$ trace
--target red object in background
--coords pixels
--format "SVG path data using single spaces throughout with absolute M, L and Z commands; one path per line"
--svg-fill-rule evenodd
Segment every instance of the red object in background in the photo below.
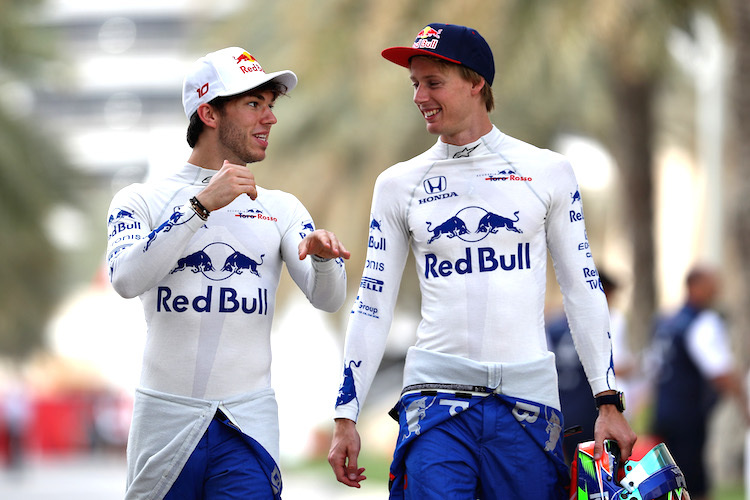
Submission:
M 23 453 L 34 455 L 62 455 L 74 453 L 86 453 L 102 448 L 124 450 L 132 409 L 132 398 L 114 393 L 83 392 L 38 396 L 32 398 L 29 420 L 26 424 L 23 439 Z M 10 445 L 8 428 L 0 411 L 0 465 L 10 462 Z
M 638 438 L 631 453 L 629 460 L 639 461 L 655 446 L 664 441 L 655 436 L 648 434 L 638 436 Z
M 92 426 L 92 407 L 93 403 L 92 398 L 77 394 L 78 395 L 59 395 L 40 398 L 35 401 L 32 420 L 28 430 L 26 441 L 28 449 L 44 454 L 53 453 L 66 453 L 88 449 L 90 440 L 90 430 Z

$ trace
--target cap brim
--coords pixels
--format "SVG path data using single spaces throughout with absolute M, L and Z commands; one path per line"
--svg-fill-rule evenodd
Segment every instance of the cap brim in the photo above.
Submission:
M 298 80 L 296 74 L 289 70 L 284 70 L 265 74 L 253 82 L 250 86 L 244 85 L 230 89 L 227 89 L 219 95 L 225 97 L 241 94 L 252 90 L 272 81 L 280 83 L 286 87 L 286 92 L 289 92 L 296 87 Z
M 298 80 L 296 74 L 289 70 L 284 70 L 268 74 L 272 78 L 268 81 L 277 81 L 284 85 L 288 92 L 292 90 L 296 87 Z
M 409 47 L 392 47 L 383 50 L 381 54 L 384 58 L 394 63 L 404 67 L 409 68 L 410 64 L 410 59 L 415 56 L 428 56 L 435 57 L 457 64 L 462 64 L 459 61 L 443 56 L 431 51 Z

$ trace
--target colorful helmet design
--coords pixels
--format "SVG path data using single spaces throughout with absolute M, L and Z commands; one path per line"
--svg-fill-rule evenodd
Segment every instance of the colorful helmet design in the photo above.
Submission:
M 628 460 L 623 466 L 619 462 L 619 449 L 614 441 L 605 441 L 605 452 L 599 460 L 595 461 L 593 457 L 594 441 L 579 443 L 576 452 L 576 456 L 571 468 L 570 500 L 689 500 L 685 479 L 664 443 L 657 444 L 639 460 Z

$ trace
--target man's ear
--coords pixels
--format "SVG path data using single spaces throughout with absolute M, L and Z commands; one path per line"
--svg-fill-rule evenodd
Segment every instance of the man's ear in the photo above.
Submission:
M 472 83 L 472 87 L 471 91 L 472 95 L 476 95 L 480 93 L 486 84 L 486 80 L 482 77 L 481 77 L 478 83 Z
M 204 125 L 215 129 L 218 125 L 218 112 L 216 108 L 207 103 L 203 103 L 198 107 L 197 112 L 199 117 L 204 124 Z

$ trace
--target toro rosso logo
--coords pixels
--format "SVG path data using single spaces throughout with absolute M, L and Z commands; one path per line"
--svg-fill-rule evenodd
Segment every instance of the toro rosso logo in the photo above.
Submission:
M 532 177 L 518 175 L 514 169 L 510 168 L 506 168 L 493 173 L 481 174 L 485 180 L 490 181 L 533 181 Z
M 264 214 L 262 210 L 258 209 L 254 209 L 250 209 L 229 211 L 229 213 L 234 213 L 234 216 L 239 218 L 246 219 L 262 220 L 265 221 L 278 222 L 278 218 Z
M 236 250 L 228 244 L 220 242 L 216 242 L 208 245 L 202 249 L 179 259 L 176 266 L 169 274 L 190 270 L 193 273 L 201 273 L 207 278 L 213 281 L 225 280 L 234 275 L 241 275 L 246 272 L 261 278 L 259 267 L 263 264 L 264 254 L 255 259 Z
M 430 244 L 444 235 L 449 238 L 458 238 L 467 242 L 476 242 L 485 238 L 490 234 L 495 234 L 501 229 L 518 233 L 524 232 L 515 225 L 520 221 L 519 211 L 515 211 L 512 218 L 497 214 L 476 206 L 470 206 L 461 210 L 447 220 L 434 226 L 432 222 L 426 222 L 428 231 L 432 235 L 426 243 Z

